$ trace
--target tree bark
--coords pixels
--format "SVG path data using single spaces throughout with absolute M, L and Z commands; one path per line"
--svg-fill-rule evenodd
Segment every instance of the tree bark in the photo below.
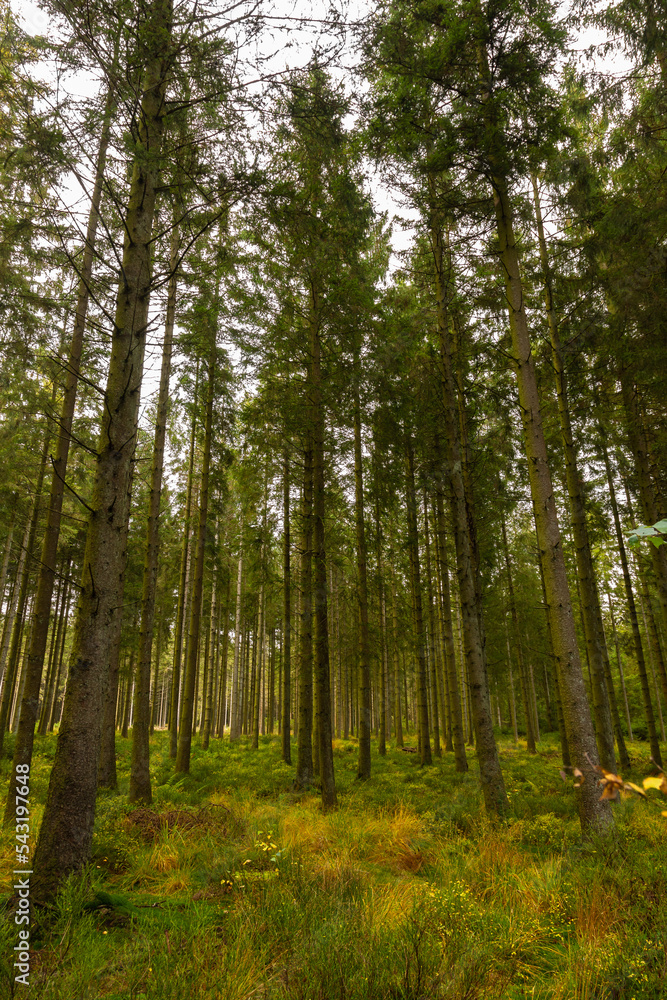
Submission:
M 179 723 L 178 747 L 174 771 L 181 773 L 189 773 L 197 669 L 202 607 L 208 509 L 213 417 L 213 406 L 215 395 L 217 345 L 217 314 L 213 315 L 209 332 L 209 348 L 203 453 L 199 499 L 199 513 L 195 552 L 195 565 L 190 616 L 189 640 L 186 669 L 183 687 L 183 695 Z
M 0 756 L 3 748 L 5 734 L 15 692 L 20 657 L 21 639 L 23 631 L 31 575 L 33 552 L 40 511 L 40 502 L 51 434 L 48 425 L 45 434 L 35 488 L 35 494 L 22 550 L 18 561 L 16 585 L 18 591 L 14 614 L 9 615 L 12 619 L 11 638 L 9 645 L 0 712 Z M 15 780 L 10 780 L 5 812 L 5 824 L 13 819 L 16 794 L 14 788 Z M 35 705 L 29 741 L 29 749 L 31 755 L 36 711 Z M 21 733 L 21 740 L 19 746 L 23 746 L 27 737 L 24 726 Z M 10 773 L 16 777 L 15 769 Z M 39 688 L 37 694 L 37 705 L 39 696 Z
M 501 533 L 508 588 L 508 593 L 510 609 L 514 634 L 515 644 L 526 724 L 527 749 L 529 753 L 536 753 L 535 738 L 532 707 L 529 702 L 525 662 L 524 663 L 514 591 L 504 512 L 501 516 Z M 508 654 L 511 652 L 508 644 Z
M 299 697 L 297 743 L 296 786 L 302 788 L 308 787 L 314 776 L 312 739 L 313 717 L 313 679 L 312 590 L 313 510 L 313 446 L 311 433 L 307 428 L 303 456 L 303 474 L 301 531 L 300 600 L 299 661 Z
M 357 561 L 357 590 L 359 606 L 359 693 L 360 715 L 358 726 L 359 750 L 357 778 L 366 781 L 371 775 L 371 683 L 368 620 L 367 555 L 365 531 L 361 434 L 361 411 L 358 384 L 360 373 L 360 364 L 357 347 L 355 347 L 354 370 L 355 384 L 353 396 L 354 431 L 355 516 L 356 549 Z
M 124 542 L 129 515 L 129 489 L 136 436 L 151 284 L 150 253 L 163 128 L 164 99 L 171 56 L 171 0 L 155 0 L 147 12 L 152 47 L 145 69 L 138 136 L 125 221 L 125 239 L 101 432 L 99 439 L 79 603 L 63 714 L 44 815 L 34 858 L 33 901 L 52 895 L 61 879 L 87 862 L 92 839 L 103 705 L 108 672 L 109 638 L 122 611 L 122 580 L 126 554 Z
M 406 431 L 405 436 L 406 501 L 407 511 L 408 544 L 414 621 L 414 638 L 417 667 L 418 729 L 421 761 L 422 765 L 430 765 L 432 761 L 429 728 L 429 719 L 427 697 L 427 655 L 423 621 L 420 562 L 418 544 L 418 532 L 414 464 L 414 453 L 410 433 Z
M 552 630 L 552 640 L 559 678 L 564 717 L 569 746 L 575 764 L 585 776 L 577 791 L 577 800 L 582 831 L 586 835 L 595 829 L 602 830 L 613 826 L 613 817 L 608 802 L 599 798 L 596 767 L 598 758 L 595 738 L 577 643 L 573 610 L 567 578 L 561 537 L 543 429 L 541 406 L 525 308 L 525 297 L 521 276 L 518 250 L 514 232 L 513 214 L 506 178 L 493 159 L 491 179 L 501 260 L 504 273 L 512 349 L 521 411 L 524 449 L 527 460 L 530 486 Z M 490 95 L 490 73 L 485 51 L 480 50 L 480 83 Z M 489 119 L 491 130 L 496 130 L 495 122 Z
M 444 425 L 447 431 L 446 469 L 444 479 L 448 484 L 461 608 L 462 627 L 473 720 L 485 807 L 489 813 L 503 813 L 508 805 L 493 729 L 488 688 L 486 661 L 478 600 L 473 532 L 471 527 L 472 505 L 467 501 L 463 469 L 463 452 L 454 367 L 453 345 L 450 327 L 448 306 L 451 263 L 441 227 L 433 226 L 431 232 L 431 243 L 435 269 Z
M 645 715 L 652 756 L 658 767 L 662 767 L 662 760 L 656 727 L 647 669 L 641 638 L 636 606 L 618 508 L 611 466 L 606 446 L 601 437 L 599 447 L 603 457 L 608 482 L 609 494 L 627 601 L 630 618 Z
M 451 600 L 443 499 L 441 488 L 436 490 L 436 517 L 437 563 L 439 571 L 440 593 L 440 620 L 445 659 L 445 668 L 447 672 L 453 749 L 455 756 L 455 769 L 460 772 L 467 772 L 468 765 L 465 747 L 465 736 L 458 676 L 452 623 Z
M 283 631 L 282 654 L 282 697 L 281 748 L 283 761 L 287 764 L 291 764 L 290 719 L 291 715 L 291 588 L 290 515 L 290 471 L 288 446 L 285 446 L 283 453 Z
M 587 524 L 585 503 L 577 453 L 572 429 L 564 360 L 552 290 L 551 270 L 548 258 L 537 181 L 534 175 L 532 179 L 540 256 L 543 275 L 545 307 L 551 346 L 551 355 L 556 384 L 560 428 L 564 459 L 569 511 L 574 544 L 586 649 L 591 670 L 593 710 L 598 749 L 602 766 L 615 773 L 614 737 L 610 697 L 605 681 L 609 671 L 608 653 L 604 639 L 600 603 Z M 616 733 L 621 756 L 628 759 L 619 728 Z
M 322 387 L 320 327 L 320 306 L 316 283 L 313 281 L 310 320 L 310 382 L 312 415 L 313 509 L 313 592 L 315 637 L 315 678 L 316 692 L 318 745 L 323 810 L 329 810 L 337 805 L 333 758 L 330 687 L 327 584 L 325 541 L 325 508 L 324 441 L 325 423 Z
M 241 544 L 238 562 L 235 619 L 235 640 L 232 676 L 231 706 L 230 711 L 230 740 L 236 740 L 241 734 L 242 723 L 240 682 L 242 673 L 240 659 L 241 650 L 242 604 L 243 545 L 243 524 L 241 524 Z
M 85 327 L 107 150 L 109 141 L 111 116 L 115 101 L 114 88 L 110 85 L 107 93 L 96 165 L 95 176 L 78 288 L 75 316 L 66 369 L 66 379 L 58 424 L 59 430 L 55 457 L 52 457 L 53 470 L 44 536 L 42 546 L 40 566 L 26 669 L 26 676 L 11 774 L 15 774 L 18 765 L 30 766 L 39 704 L 39 697 L 47 640 L 54 583 L 65 481 Z M 13 802 L 13 782 L 11 782 L 5 816 L 7 822 L 13 814 L 10 798 Z M 115 64 L 118 49 L 116 44 Z
M 188 589 L 189 552 L 190 548 L 190 522 L 192 511 L 196 430 L 196 414 L 193 408 L 191 427 L 184 521 L 176 621 L 173 657 L 171 694 L 169 716 L 170 744 L 170 758 L 175 759 L 177 754 L 181 688 L 181 663 L 183 651 L 183 638 L 186 610 L 186 597 Z M 197 395 L 199 380 L 199 363 L 197 369 L 195 381 L 195 399 Z
M 443 708 L 438 682 L 438 670 L 434 616 L 430 537 L 428 514 L 428 502 L 426 490 L 424 490 L 423 504 L 424 514 L 424 542 L 425 546 L 428 613 L 429 643 L 429 656 L 431 691 L 431 714 L 434 743 L 434 752 L 437 757 L 442 757 L 442 752 L 440 741 L 440 716 L 439 707 Z
M 179 235 L 175 219 L 171 236 L 170 259 L 170 274 L 154 437 L 143 577 L 138 659 L 136 674 L 131 770 L 129 788 L 129 802 L 150 804 L 152 800 L 149 760 L 150 700 L 150 677 L 153 641 L 159 546 L 159 524 L 166 434 L 169 405 L 169 393 L 175 317 Z

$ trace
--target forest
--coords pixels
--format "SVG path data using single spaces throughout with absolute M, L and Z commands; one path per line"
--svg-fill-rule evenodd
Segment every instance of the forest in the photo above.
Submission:
M 667 995 L 667 427 L 667 11 L 659 0 L 350 0 L 349 4 L 217 0 L 0 0 L 0 771 L 4 818 L 0 838 L 0 995 L 48 1000 L 247 1000 L 659 1000 Z

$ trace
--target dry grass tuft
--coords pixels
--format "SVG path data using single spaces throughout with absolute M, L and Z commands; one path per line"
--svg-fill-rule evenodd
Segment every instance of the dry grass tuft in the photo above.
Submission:
M 149 865 L 150 869 L 162 873 L 177 870 L 181 864 L 180 854 L 175 845 L 168 842 L 166 842 L 155 846 L 151 854 Z
M 123 829 L 129 833 L 136 833 L 146 842 L 155 842 L 164 831 L 170 831 L 174 829 L 189 830 L 215 827 L 218 830 L 224 829 L 229 813 L 229 809 L 225 805 L 217 804 L 207 806 L 196 811 L 183 809 L 160 812 L 147 808 L 138 808 L 127 814 L 122 823 Z
M 575 920 L 575 926 L 578 940 L 583 944 L 595 945 L 606 941 L 623 922 L 623 916 L 618 899 L 598 885 L 593 885 L 588 891 L 581 895 L 577 901 Z

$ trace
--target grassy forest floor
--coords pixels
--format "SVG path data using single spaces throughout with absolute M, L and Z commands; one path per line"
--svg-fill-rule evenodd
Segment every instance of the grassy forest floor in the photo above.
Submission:
M 161 1000 L 266 998 L 272 1000 L 520 1000 L 612 1000 L 660 1000 L 667 997 L 667 823 L 656 804 L 632 798 L 613 805 L 618 829 L 613 842 L 581 843 L 572 785 L 560 779 L 557 743 L 545 739 L 535 757 L 501 740 L 501 758 L 510 799 L 509 819 L 494 827 L 483 814 L 473 750 L 469 775 L 456 774 L 451 753 L 424 770 L 416 755 L 389 749 L 384 760 L 373 750 L 373 779 L 364 785 L 356 781 L 356 741 L 334 741 L 340 809 L 323 816 L 317 794 L 291 792 L 293 769 L 281 763 L 278 737 L 262 738 L 257 752 L 246 742 L 213 741 L 207 753 L 194 749 L 190 776 L 174 776 L 165 733 L 159 733 L 152 744 L 155 801 L 152 809 L 131 810 L 127 803 L 131 741 L 118 739 L 120 792 L 99 798 L 92 865 L 84 877 L 68 882 L 46 926 L 32 940 L 30 995 L 41 1000 Z M 41 818 L 56 739 L 39 740 L 31 777 L 33 831 Z M 0 995 L 10 987 L 16 927 L 6 920 L 0 944 Z M 14 839 L 6 830 L 0 840 L 4 899 L 10 894 Z M 630 746 L 635 782 L 651 771 L 647 744 Z M 12 741 L 8 741 L 1 773 L 6 790 Z

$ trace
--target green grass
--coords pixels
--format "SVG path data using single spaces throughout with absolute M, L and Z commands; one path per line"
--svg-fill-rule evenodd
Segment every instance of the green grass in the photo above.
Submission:
M 100 794 L 91 866 L 65 886 L 32 954 L 31 994 L 41 1000 L 220 1000 L 386 1000 L 659 1000 L 667 995 L 667 822 L 653 804 L 628 799 L 615 805 L 617 832 L 613 840 L 581 844 L 572 786 L 560 780 L 557 745 L 546 740 L 535 756 L 501 741 L 501 758 L 510 800 L 508 819 L 494 826 L 483 813 L 473 751 L 469 775 L 456 774 L 451 754 L 423 770 L 415 756 L 390 749 L 383 760 L 374 749 L 372 780 L 356 782 L 356 741 L 334 741 L 340 809 L 324 816 L 317 794 L 292 791 L 293 769 L 281 764 L 278 738 L 263 738 L 254 753 L 245 742 L 214 741 L 208 753 L 194 747 L 190 776 L 174 776 L 165 734 L 157 734 L 151 751 L 155 799 L 152 812 L 133 813 L 126 803 L 131 743 L 119 739 L 119 794 Z M 40 820 L 55 743 L 51 737 L 39 741 L 32 774 L 34 824 Z M 7 919 L 0 944 L 0 995 L 9 995 L 15 926 Z M 635 743 L 633 781 L 650 772 L 648 750 Z M 6 831 L 0 842 L 5 871 L 11 867 L 13 841 Z M 1 770 L 6 785 L 10 758 L 4 757 Z M 11 876 L 1 888 L 8 899 Z

